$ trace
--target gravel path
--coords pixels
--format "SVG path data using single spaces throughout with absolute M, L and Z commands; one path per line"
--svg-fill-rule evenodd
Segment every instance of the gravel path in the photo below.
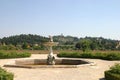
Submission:
M 97 59 L 84 59 L 89 61 L 92 62 L 93 62 L 97 65 L 91 66 L 82 66 L 79 68 L 44 68 L 34 69 L 18 68 L 3 67 L 4 64 L 9 63 L 15 62 L 13 61 L 17 59 L 0 59 L 0 66 L 13 73 L 14 73 L 15 77 L 14 76 L 14 80 L 102 80 L 103 77 L 104 79 L 104 71 L 110 69 L 108 68 L 116 63 L 120 63 L 120 61 L 108 61 Z M 46 58 L 47 55 L 41 54 L 35 54 L 30 57 L 32 58 Z

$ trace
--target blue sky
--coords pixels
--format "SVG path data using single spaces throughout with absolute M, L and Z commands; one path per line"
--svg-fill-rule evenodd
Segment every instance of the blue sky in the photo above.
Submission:
M 34 34 L 46 36 L 51 35 L 60 35 L 61 33 L 65 35 L 69 35 L 73 36 L 82 37 L 88 36 L 95 37 L 102 37 L 107 38 L 116 39 L 120 40 L 120 0 L 0 0 L 0 38 L 7 36 L 23 34 Z

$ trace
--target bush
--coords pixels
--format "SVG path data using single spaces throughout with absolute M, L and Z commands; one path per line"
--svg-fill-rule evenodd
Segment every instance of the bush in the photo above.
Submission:
M 81 53 L 80 58 L 93 58 L 93 55 L 95 54 L 90 53 L 86 52 L 88 53 L 84 52 L 86 53 Z
M 111 73 L 110 71 L 105 71 L 105 79 L 108 80 L 120 80 L 120 75 L 118 74 Z
M 77 52 L 70 52 L 72 53 L 66 52 L 60 52 L 62 53 L 56 55 L 59 57 L 64 57 L 77 58 L 85 58 L 98 59 L 111 60 L 120 60 L 120 53 L 102 53 L 98 52 L 100 53 L 96 52 L 98 53 L 86 52 L 81 53 Z
M 120 64 L 115 64 L 114 66 L 110 67 L 110 72 L 112 73 L 119 74 L 120 76 Z
M 103 59 L 110 60 L 120 60 L 120 53 L 108 53 L 110 54 L 106 54 L 103 58 Z
M 0 45 L 0 50 L 16 50 L 17 48 L 13 45 L 3 45 L 5 46 Z
M 77 52 L 70 52 L 72 53 L 64 52 L 59 53 L 61 54 L 57 54 L 58 57 L 62 57 L 75 58 L 79 58 L 80 56 L 81 55 Z
M 31 55 L 31 53 L 25 52 L 10 52 L 0 51 L 0 59 L 15 58 L 17 58 L 30 57 Z
M 12 73 L 8 72 L 0 67 L 0 80 L 13 80 L 14 76 Z
M 109 69 L 111 70 L 105 71 L 105 76 L 106 80 L 120 80 L 120 64 L 116 64 Z

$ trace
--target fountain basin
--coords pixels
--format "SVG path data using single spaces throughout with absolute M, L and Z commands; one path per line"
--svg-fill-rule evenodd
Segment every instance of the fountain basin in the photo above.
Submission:
M 15 63 L 13 64 L 7 64 L 3 66 L 5 67 L 11 67 L 26 68 L 79 68 L 77 67 L 88 65 L 92 65 L 92 63 L 88 61 L 79 59 L 64 58 L 62 59 L 55 59 L 55 65 L 48 65 L 46 64 L 47 60 L 45 59 L 29 59 L 15 60 Z

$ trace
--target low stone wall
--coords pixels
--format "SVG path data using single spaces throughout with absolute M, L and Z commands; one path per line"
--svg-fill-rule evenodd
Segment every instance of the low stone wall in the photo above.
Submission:
M 20 64 L 25 65 L 33 65 L 31 64 L 38 65 L 46 65 L 47 61 L 46 59 L 26 59 L 24 60 L 17 60 L 16 59 L 15 64 L 20 65 Z M 87 64 L 88 62 L 82 60 L 76 59 L 56 59 L 55 61 L 56 65 L 76 65 L 83 64 Z
M 82 60 L 74 59 L 62 59 L 62 63 L 61 61 L 62 64 L 71 65 L 77 65 L 84 64 L 88 64 L 88 62 Z
M 45 59 L 27 59 L 23 60 L 16 60 L 15 63 L 17 65 L 21 65 L 19 64 L 26 65 L 30 65 L 35 64 L 35 65 L 39 64 L 44 65 L 42 64 L 46 64 L 47 60 Z
M 76 68 L 82 65 L 90 65 L 91 63 L 90 62 L 78 59 L 68 59 L 64 58 L 66 59 L 55 59 L 55 65 L 47 65 L 47 59 L 27 59 L 17 60 L 16 59 L 15 64 L 13 64 L 3 65 L 6 67 L 12 67 L 27 68 Z

